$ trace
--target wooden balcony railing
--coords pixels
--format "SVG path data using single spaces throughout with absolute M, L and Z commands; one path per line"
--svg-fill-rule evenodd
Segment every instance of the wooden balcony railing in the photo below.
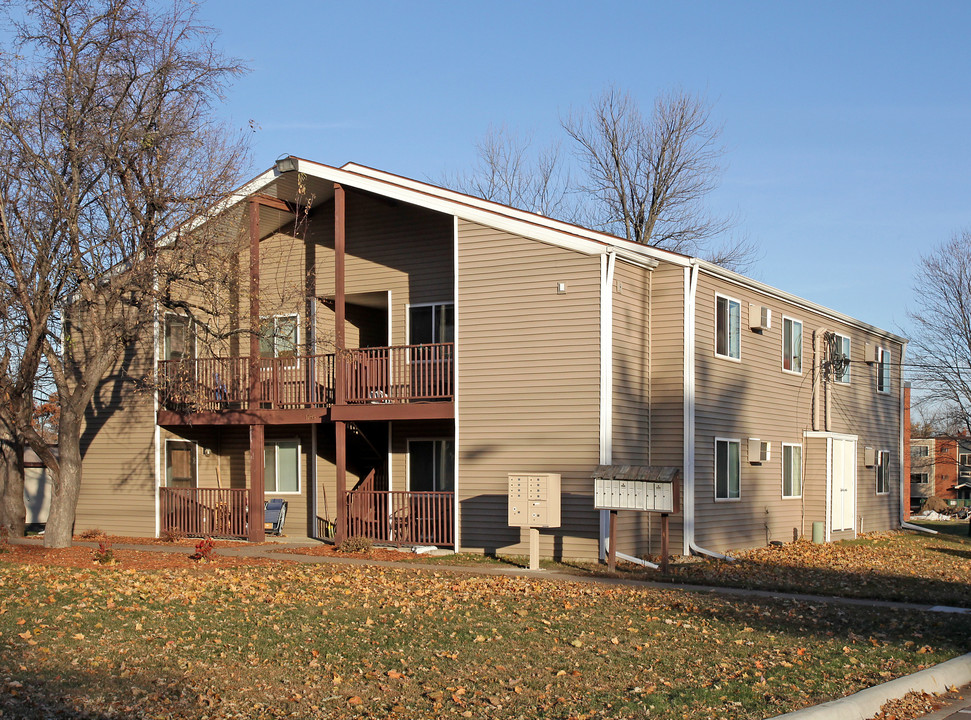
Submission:
M 430 545 L 454 547 L 454 492 L 442 492 L 373 491 L 360 489 L 345 493 L 344 501 L 347 507 L 344 537 L 365 537 L 378 542 L 399 545 Z
M 248 489 L 186 488 L 163 487 L 159 489 L 160 499 L 161 531 L 177 531 L 189 536 L 205 537 L 246 538 L 248 518 Z
M 435 344 L 366 348 L 346 350 L 337 355 L 328 354 L 260 359 L 260 409 L 324 408 L 334 404 L 338 362 L 342 372 L 345 402 L 349 404 L 378 403 L 400 403 L 449 400 L 453 397 L 453 344 Z M 159 400 L 167 409 L 186 413 L 249 409 L 250 365 L 247 357 L 228 357 L 160 361 L 158 371 Z

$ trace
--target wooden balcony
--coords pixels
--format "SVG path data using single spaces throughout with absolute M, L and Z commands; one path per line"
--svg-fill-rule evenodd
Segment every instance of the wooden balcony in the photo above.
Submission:
M 453 344 L 434 344 L 350 349 L 334 354 L 309 355 L 260 359 L 259 398 L 255 404 L 250 398 L 250 363 L 247 357 L 208 358 L 161 361 L 158 368 L 157 382 L 161 407 L 171 416 L 261 414 L 283 411 L 315 411 L 318 418 L 337 404 L 345 409 L 334 414 L 346 419 L 393 419 L 411 417 L 450 417 L 454 377 Z M 449 406 L 410 412 L 402 406 L 427 403 Z
M 365 537 L 377 542 L 395 545 L 430 545 L 454 547 L 454 492 L 442 492 L 379 491 L 358 489 L 345 493 L 346 515 L 345 537 Z

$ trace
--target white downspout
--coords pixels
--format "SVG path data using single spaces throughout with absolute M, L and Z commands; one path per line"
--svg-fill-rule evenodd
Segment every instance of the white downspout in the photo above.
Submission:
M 703 548 L 694 543 L 695 522 L 695 334 L 696 299 L 699 270 L 698 260 L 691 259 L 684 271 L 685 287 L 684 312 L 684 351 L 683 428 L 683 481 L 684 485 L 683 502 L 684 506 L 683 545 L 683 554 L 688 555 L 692 553 L 732 561 L 732 557 Z
M 613 308 L 612 293 L 616 256 L 612 248 L 601 255 L 600 320 L 600 439 L 599 457 L 601 465 L 610 465 L 612 461 L 612 331 Z M 600 529 L 599 560 L 604 561 L 606 557 L 609 531 L 609 511 L 601 510 L 599 521 Z

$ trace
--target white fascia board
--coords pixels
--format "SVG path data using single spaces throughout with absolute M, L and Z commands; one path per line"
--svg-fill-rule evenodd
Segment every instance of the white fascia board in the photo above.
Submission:
M 650 247 L 637 245 L 605 233 L 601 233 L 531 213 L 351 163 L 337 168 L 297 158 L 296 171 L 372 192 L 535 240 L 592 255 L 602 254 L 606 248 L 616 249 L 618 256 L 654 268 L 660 259 L 682 265 L 687 264 L 687 257 Z
M 860 330 L 881 336 L 882 338 L 902 344 L 907 344 L 907 339 L 839 312 L 779 289 L 744 276 L 704 260 L 697 260 L 699 267 L 708 274 L 722 279 L 741 287 L 757 291 L 772 298 L 789 303 L 802 309 L 819 314 L 830 319 L 847 324 Z

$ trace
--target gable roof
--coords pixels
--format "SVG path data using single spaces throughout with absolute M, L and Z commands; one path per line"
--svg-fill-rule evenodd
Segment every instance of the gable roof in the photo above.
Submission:
M 907 339 L 839 312 L 706 261 L 663 249 L 644 245 L 608 234 L 390 173 L 352 162 L 347 163 L 339 168 L 293 156 L 287 156 L 296 172 L 280 172 L 280 163 L 250 181 L 217 208 L 219 212 L 243 201 L 252 194 L 261 193 L 296 203 L 303 181 L 315 185 L 316 201 L 323 202 L 333 195 L 333 183 L 383 196 L 549 244 L 592 255 L 612 252 L 626 261 L 647 267 L 655 267 L 661 261 L 684 267 L 695 266 L 701 271 L 732 283 L 904 345 Z M 288 219 L 280 218 L 274 225 L 281 227 Z M 304 180 L 298 183 L 297 178 L 302 176 Z

